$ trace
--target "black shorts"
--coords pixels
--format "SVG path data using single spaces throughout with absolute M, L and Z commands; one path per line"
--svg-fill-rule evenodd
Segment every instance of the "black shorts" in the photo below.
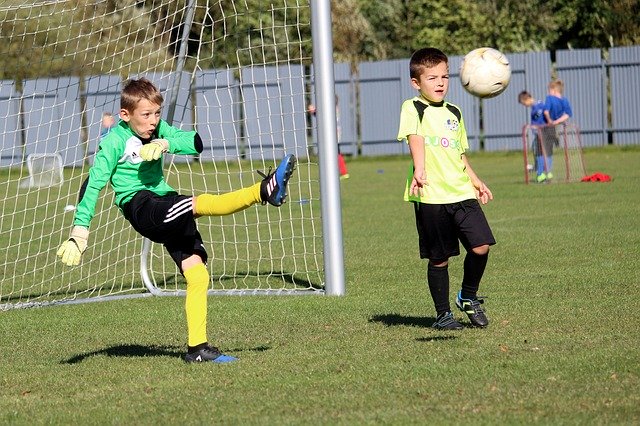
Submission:
M 479 203 L 475 198 L 456 203 L 439 205 L 435 204 L 414 203 L 416 223 L 419 239 L 420 257 L 438 263 L 445 261 L 450 257 L 460 255 L 459 243 L 461 243 L 467 251 L 486 244 L 493 246 L 496 242 Z
M 194 254 L 198 254 L 206 264 L 208 256 L 201 237 L 196 225 L 192 205 L 192 197 L 181 195 L 174 193 L 161 196 L 149 191 L 140 191 L 127 203 L 122 208 L 123 214 L 137 232 L 154 242 L 163 244 L 179 269 L 183 260 Z

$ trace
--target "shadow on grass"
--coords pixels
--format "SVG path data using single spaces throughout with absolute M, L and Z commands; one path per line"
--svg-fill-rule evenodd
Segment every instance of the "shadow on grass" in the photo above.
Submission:
M 372 316 L 369 320 L 369 322 L 380 322 L 387 326 L 405 326 L 430 328 L 436 319 L 433 317 L 424 317 L 408 316 L 397 314 L 380 314 Z M 423 342 L 432 342 L 445 341 L 457 339 L 457 336 L 451 335 L 436 335 L 434 336 L 417 338 L 416 341 Z M 431 329 L 435 332 L 438 330 Z
M 401 326 L 424 327 L 430 327 L 435 322 L 435 318 L 431 317 L 426 317 L 408 316 L 397 314 L 378 314 L 372 316 L 369 320 L 369 322 L 378 322 L 382 323 L 387 326 Z
M 237 271 L 233 274 L 223 275 L 222 276 L 212 275 L 212 279 L 214 283 L 214 288 L 216 282 L 235 282 L 236 280 L 248 277 L 253 277 L 257 279 L 261 279 L 280 280 L 288 284 L 295 286 L 295 289 L 303 289 L 325 290 L 324 286 L 312 282 L 300 276 L 301 274 L 296 275 L 283 271 L 276 270 L 272 271 Z M 155 278 L 157 282 L 163 282 L 166 287 L 175 287 L 178 281 L 174 275 L 166 277 L 162 275 L 158 274 Z
M 417 338 L 416 341 L 421 342 L 432 342 L 445 341 L 457 339 L 457 336 L 449 335 L 440 335 L 436 336 L 426 337 Z
M 60 362 L 62 364 L 76 364 L 81 362 L 90 357 L 97 356 L 122 357 L 160 357 L 183 358 L 186 350 L 182 347 L 170 346 L 158 346 L 154 345 L 148 346 L 133 344 L 126 344 L 113 346 L 100 350 L 82 353 Z M 270 347 L 264 346 L 247 349 L 228 349 L 229 353 L 245 352 L 248 351 L 262 352 L 270 349 Z

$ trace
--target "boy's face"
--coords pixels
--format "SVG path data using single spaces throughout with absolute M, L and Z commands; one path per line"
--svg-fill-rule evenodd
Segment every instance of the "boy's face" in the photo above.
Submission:
M 133 132 L 143 139 L 150 139 L 160 120 L 161 106 L 153 103 L 145 99 L 141 99 L 133 111 L 129 111 L 125 109 L 120 110 L 120 115 L 121 119 L 128 123 Z
M 418 79 L 412 78 L 411 81 L 412 87 L 420 91 L 421 95 L 427 100 L 433 102 L 442 102 L 448 92 L 449 76 L 448 64 L 444 62 L 441 62 L 437 65 L 430 68 L 425 68 Z

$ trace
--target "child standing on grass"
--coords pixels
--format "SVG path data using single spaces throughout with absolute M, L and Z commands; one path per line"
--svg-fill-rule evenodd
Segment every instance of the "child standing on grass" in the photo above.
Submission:
M 449 258 L 460 254 L 459 242 L 463 245 L 466 251 L 461 289 L 457 294 L 456 304 L 459 309 L 466 313 L 472 325 L 478 327 L 487 327 L 488 320 L 481 306 L 483 299 L 478 297 L 477 293 L 488 259 L 489 247 L 496 242 L 478 200 L 483 204 L 493 199 L 492 193 L 473 171 L 465 154 L 468 144 L 465 126 L 460 109 L 444 100 L 449 87 L 449 74 L 448 57 L 440 50 L 433 48 L 423 48 L 413 54 L 410 61 L 411 86 L 419 92 L 417 96 L 404 102 L 401 110 L 398 140 L 407 140 L 413 162 L 408 175 L 404 197 L 406 201 L 413 202 L 419 242 L 420 258 L 428 259 L 427 274 L 428 286 L 434 303 L 437 316 L 433 325 L 435 329 L 454 330 L 463 328 L 451 312 L 449 297 L 450 283 L 448 269 Z
M 553 179 L 552 167 L 553 155 L 553 147 L 559 145 L 556 126 L 564 123 L 572 117 L 572 109 L 568 100 L 563 96 L 564 86 L 562 80 L 552 80 L 548 86 L 548 94 L 545 100 L 544 107 L 544 115 L 548 126 L 543 129 L 543 138 L 545 142 L 546 156 L 546 170 L 536 179 L 541 183 Z
M 535 100 L 533 96 L 527 91 L 522 91 L 518 96 L 519 103 L 528 108 L 531 108 L 530 115 L 531 119 L 530 124 L 536 130 L 534 139 L 532 143 L 532 148 L 534 156 L 536 174 L 538 182 L 544 181 L 547 176 L 543 176 L 545 172 L 545 151 L 543 148 L 543 142 L 541 138 L 544 126 L 546 126 L 546 120 L 544 114 L 544 103 L 539 100 Z
M 126 81 L 121 94 L 120 122 L 101 141 L 88 177 L 81 189 L 70 238 L 62 244 L 57 253 L 63 263 L 69 266 L 78 265 L 88 243 L 89 228 L 100 192 L 109 182 L 115 193 L 115 204 L 137 232 L 150 240 L 163 245 L 185 278 L 187 287 L 185 305 L 188 335 L 187 362 L 227 362 L 236 359 L 222 354 L 217 348 L 209 345 L 206 332 L 207 312 L 207 292 L 211 280 L 205 265 L 208 255 L 195 221 L 196 217 L 230 215 L 257 203 L 281 206 L 287 195 L 287 184 L 296 164 L 295 156 L 287 154 L 273 173 L 264 176 L 263 180 L 249 187 L 219 195 L 207 194 L 188 196 L 178 194 L 164 179 L 162 158 L 164 153 L 195 155 L 203 151 L 203 142 L 197 131 L 183 131 L 160 119 L 163 97 L 151 80 L 143 79 Z

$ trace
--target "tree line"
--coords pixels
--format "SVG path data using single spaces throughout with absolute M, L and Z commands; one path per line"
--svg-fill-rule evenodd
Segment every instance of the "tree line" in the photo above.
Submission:
M 332 25 L 335 62 L 357 62 L 406 58 L 416 49 L 427 46 L 439 47 L 449 55 L 461 55 L 479 46 L 491 46 L 508 53 L 578 48 L 604 48 L 640 44 L 640 0 L 551 0 L 532 2 L 512 0 L 332 0 Z M 118 73 L 124 76 L 140 71 L 173 69 L 180 46 L 187 0 L 38 0 L 27 6 L 23 0 L 5 0 L 0 7 L 0 78 L 18 80 L 43 75 L 47 76 L 98 73 Z M 312 57 L 310 9 L 298 0 L 198 0 L 187 44 L 187 67 L 217 68 L 229 66 L 235 68 L 257 63 L 276 64 L 284 59 L 309 63 Z

